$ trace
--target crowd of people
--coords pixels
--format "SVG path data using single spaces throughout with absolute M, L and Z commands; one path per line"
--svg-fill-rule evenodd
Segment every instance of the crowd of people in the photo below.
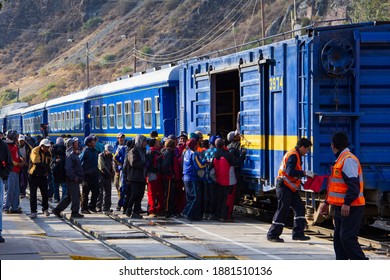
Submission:
M 231 131 L 225 140 L 217 135 L 212 135 L 205 139 L 200 131 L 188 134 L 183 131 L 178 136 L 172 135 L 161 139 L 156 131 L 150 132 L 150 138 L 140 135 L 127 140 L 124 133 L 118 133 L 116 145 L 102 144 L 96 135 L 90 135 L 84 139 L 84 146 L 77 138 L 70 135 L 63 135 L 57 138 L 55 144 L 47 138 L 38 137 L 34 139 L 29 135 L 18 134 L 16 130 L 8 130 L 5 135 L 1 135 L 1 177 L 0 184 L 1 214 L 19 214 L 23 212 L 20 206 L 20 199 L 26 197 L 26 189 L 29 188 L 31 219 L 37 218 L 37 193 L 39 188 L 41 195 L 42 213 L 46 216 L 50 216 L 49 201 L 58 204 L 51 212 L 58 217 L 71 203 L 71 218 L 82 218 L 88 214 L 101 212 L 106 213 L 112 212 L 112 183 L 117 191 L 118 201 L 115 207 L 115 211 L 121 211 L 129 217 L 140 219 L 145 212 L 151 217 L 163 217 L 167 218 L 180 216 L 192 220 L 217 220 L 221 222 L 232 221 L 232 212 L 236 193 L 239 189 L 240 179 L 239 167 L 243 162 L 246 151 L 240 147 L 240 134 L 236 131 Z M 141 204 L 145 191 L 147 186 L 147 210 L 142 210 Z M 0 222 L 0 242 L 4 242 L 1 232 L 2 228 Z
M 241 183 L 240 168 L 246 155 L 246 150 L 241 148 L 239 131 L 231 131 L 224 140 L 219 135 L 212 135 L 207 139 L 203 139 L 203 134 L 199 131 L 188 134 L 182 131 L 179 136 L 171 135 L 161 140 L 156 131 L 151 131 L 149 139 L 142 135 L 126 141 L 124 133 L 118 133 L 115 147 L 100 143 L 97 136 L 90 135 L 84 139 L 84 146 L 80 145 L 78 138 L 66 135 L 57 138 L 54 144 L 47 138 L 34 140 L 30 135 L 20 135 L 14 130 L 9 130 L 0 142 L 0 243 L 5 241 L 1 235 L 2 227 L 2 213 L 13 214 L 21 213 L 20 198 L 24 198 L 28 187 L 30 196 L 31 219 L 37 218 L 37 192 L 39 188 L 42 198 L 42 211 L 45 216 L 50 216 L 48 200 L 59 203 L 51 212 L 58 217 L 71 203 L 71 218 L 82 218 L 87 214 L 102 212 L 109 213 L 113 211 L 111 198 L 112 181 L 117 191 L 118 201 L 115 211 L 121 211 L 129 217 L 139 219 L 145 211 L 151 217 L 161 216 L 167 218 L 180 216 L 190 220 L 217 220 L 221 222 L 232 221 L 232 214 L 235 198 L 239 196 Z M 336 133 L 332 139 L 331 148 L 336 157 L 329 179 L 327 197 L 318 212 L 326 216 L 329 212 L 329 204 L 334 208 L 335 224 L 334 246 L 337 259 L 366 259 L 357 240 L 357 236 L 363 216 L 365 201 L 362 169 L 359 160 L 348 149 L 348 136 L 344 133 Z M 300 138 L 294 149 L 287 152 L 282 159 L 276 180 L 276 195 L 279 203 L 266 238 L 272 242 L 284 242 L 281 236 L 290 208 L 294 209 L 294 225 L 292 233 L 292 240 L 310 240 L 304 233 L 305 222 L 304 205 L 298 192 L 301 188 L 301 177 L 316 177 L 312 170 L 302 170 L 302 157 L 308 153 L 312 145 L 311 141 L 305 138 Z M 144 211 L 140 206 L 147 186 L 148 209 Z

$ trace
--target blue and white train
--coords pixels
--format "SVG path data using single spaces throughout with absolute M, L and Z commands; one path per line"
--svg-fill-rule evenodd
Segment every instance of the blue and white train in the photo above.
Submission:
M 219 56 L 215 53 L 208 56 L 183 62 L 176 65 L 107 84 L 98 86 L 23 109 L 19 114 L 22 124 L 20 131 L 34 135 L 39 134 L 40 123 L 48 124 L 50 137 L 54 139 L 64 133 L 75 135 L 81 138 L 92 133 L 98 135 L 102 142 L 114 142 L 118 132 L 123 132 L 129 137 L 157 130 L 160 135 L 178 134 L 183 130 L 190 132 L 199 130 L 205 134 L 221 134 L 238 129 L 242 136 L 242 144 L 248 151 L 242 171 L 247 187 L 244 197 L 252 201 L 265 201 L 273 187 L 282 155 L 294 146 L 299 137 L 310 138 L 314 144 L 310 153 L 304 158 L 303 167 L 319 174 L 327 174 L 334 159 L 330 147 L 331 135 L 339 130 L 349 134 L 351 151 L 362 161 L 367 202 L 374 207 L 366 212 L 368 217 L 390 217 L 390 23 L 370 22 L 358 24 L 319 27 L 307 27 L 305 35 L 297 35 L 293 38 L 227 55 Z M 317 194 L 306 192 L 307 208 L 314 207 Z M 18 126 L 16 112 L 5 116 Z

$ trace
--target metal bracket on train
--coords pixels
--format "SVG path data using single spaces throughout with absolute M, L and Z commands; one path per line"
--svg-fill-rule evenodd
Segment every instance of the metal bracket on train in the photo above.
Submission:
M 269 59 L 259 59 L 258 63 L 259 67 L 261 65 L 275 65 L 276 61 L 277 60 L 273 59 L 267 58 Z

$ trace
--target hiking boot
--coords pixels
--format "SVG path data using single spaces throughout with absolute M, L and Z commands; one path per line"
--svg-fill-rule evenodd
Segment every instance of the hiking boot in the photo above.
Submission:
M 11 210 L 7 212 L 10 214 L 21 214 L 22 213 L 22 209 L 20 208 L 16 209 L 18 210 Z
M 53 214 L 58 217 L 61 217 L 61 211 L 60 211 L 56 208 L 55 207 L 52 211 Z
M 136 213 L 132 213 L 130 217 L 131 218 L 138 219 L 142 219 L 142 216 L 141 215 Z
M 33 219 L 37 218 L 37 214 L 38 213 L 34 212 L 30 214 L 30 218 Z
M 208 220 L 217 220 L 217 218 L 215 214 L 210 214 L 208 218 Z
M 302 236 L 294 237 L 291 239 L 295 240 L 300 241 L 306 241 L 312 239 L 308 236 L 304 236 L 306 235 Z
M 267 237 L 267 240 L 271 242 L 281 243 L 285 241 L 281 238 L 279 237 Z
M 50 214 L 48 210 L 44 210 L 45 217 L 46 215 L 47 217 L 51 215 Z
M 81 214 L 77 212 L 71 214 L 71 218 L 84 218 L 84 215 Z

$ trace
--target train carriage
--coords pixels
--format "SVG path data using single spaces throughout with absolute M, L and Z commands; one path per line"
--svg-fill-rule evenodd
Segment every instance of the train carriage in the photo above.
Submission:
M 56 138 L 64 134 L 67 135 L 69 134 L 76 137 L 80 138 L 81 141 L 83 141 L 85 134 L 85 129 L 86 125 L 84 120 L 87 119 L 85 115 L 85 108 L 84 104 L 89 90 L 83 90 L 85 91 L 75 93 L 65 96 L 51 100 L 46 103 L 46 107 L 48 118 L 48 126 L 49 136 L 51 141 L 55 142 Z
M 11 129 L 16 131 L 19 133 L 23 133 L 22 116 L 21 112 L 22 114 L 23 109 L 16 109 L 7 113 L 6 118 L 6 122 L 5 124 L 6 130 L 11 130 Z
M 44 125 L 48 123 L 48 120 L 46 106 L 46 102 L 45 102 L 24 108 L 21 113 L 22 115 L 23 129 L 23 133 L 26 134 L 28 133 L 33 137 L 39 136 L 43 136 L 44 134 L 43 130 L 45 129 Z
M 330 148 L 331 135 L 337 131 L 345 131 L 349 137 L 352 150 L 362 162 L 367 200 L 369 204 L 377 204 L 382 212 L 389 203 L 390 183 L 390 93 L 390 25 L 378 23 L 363 23 L 349 25 L 309 28 L 306 35 L 263 46 L 216 58 L 204 58 L 188 62 L 183 66 L 180 77 L 183 81 L 180 88 L 183 127 L 190 131 L 200 130 L 204 133 L 219 134 L 238 129 L 242 136 L 241 143 L 248 151 L 242 173 L 248 185 L 248 193 L 254 198 L 264 196 L 274 188 L 274 183 L 282 156 L 288 150 L 294 147 L 298 138 L 306 137 L 312 140 L 314 144 L 310 153 L 303 159 L 303 168 L 313 170 L 319 174 L 328 174 L 330 164 L 335 160 Z M 307 202 L 313 205 L 315 198 L 313 194 L 307 194 Z
M 139 134 L 149 135 L 152 130 L 156 130 L 161 135 L 175 134 L 177 131 L 177 118 L 178 78 L 178 66 L 149 72 L 94 88 L 89 91 L 87 99 L 90 107 L 91 125 L 91 133 L 98 135 L 101 141 L 108 143 L 115 144 L 117 133 L 122 132 L 128 137 L 132 138 Z

